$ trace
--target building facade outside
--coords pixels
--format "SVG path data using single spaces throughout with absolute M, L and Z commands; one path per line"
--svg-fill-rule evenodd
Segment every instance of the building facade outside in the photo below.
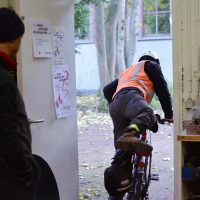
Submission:
M 167 82 L 171 83 L 173 82 L 172 65 L 172 48 L 171 25 L 171 4 L 170 0 L 164 0 L 166 1 L 159 0 L 147 1 L 149 0 L 144 0 L 139 2 L 138 9 L 138 26 L 137 33 L 135 54 L 134 58 L 134 62 L 137 62 L 143 50 L 154 50 L 159 56 L 162 69 L 163 73 L 166 78 Z M 95 94 L 98 92 L 100 85 L 98 69 L 97 56 L 95 41 L 91 40 L 88 41 L 88 37 L 87 40 L 76 41 L 76 50 L 79 52 L 75 54 L 76 66 L 76 85 L 78 94 Z M 90 27 L 91 31 L 93 29 Z

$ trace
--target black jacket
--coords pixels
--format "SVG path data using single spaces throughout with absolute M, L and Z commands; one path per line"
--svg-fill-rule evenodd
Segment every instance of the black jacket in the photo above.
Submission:
M 31 134 L 27 116 L 23 100 L 20 94 L 15 81 L 11 76 L 8 70 L 8 63 L 4 59 L 0 57 L 0 170 L 4 169 L 16 179 L 21 182 L 24 183 L 29 180 L 37 180 L 40 175 L 40 171 L 32 155 L 31 146 Z
M 165 81 L 161 68 L 157 63 L 149 61 L 148 60 L 145 64 L 144 68 L 145 72 L 148 77 L 152 82 L 154 86 L 155 93 L 159 100 L 162 108 L 165 115 L 165 118 L 170 119 L 174 118 L 173 117 L 172 105 L 171 98 L 166 81 Z M 105 97 L 109 103 L 112 101 L 112 97 L 116 90 L 118 83 L 118 79 L 117 79 L 113 81 L 106 86 L 105 86 L 103 91 Z M 119 93 L 125 90 L 129 90 L 134 88 L 124 88 L 117 93 Z

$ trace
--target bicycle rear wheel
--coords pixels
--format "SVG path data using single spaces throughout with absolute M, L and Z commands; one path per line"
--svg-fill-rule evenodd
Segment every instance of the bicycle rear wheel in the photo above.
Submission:
M 133 185 L 129 192 L 127 194 L 125 198 L 125 200 L 147 200 L 148 198 L 148 188 L 150 184 L 151 176 L 151 160 L 152 156 L 150 156 L 145 158 L 145 165 L 143 173 L 138 173 L 136 168 L 136 172 L 134 174 Z
M 145 160 L 144 176 L 143 178 L 144 182 L 143 188 L 142 195 L 144 198 L 144 199 L 148 199 L 148 189 L 150 184 L 151 178 L 151 164 L 152 156 L 148 156 L 150 157 L 146 157 Z
M 143 196 L 142 198 L 143 182 L 144 182 L 143 179 L 143 175 L 145 174 L 138 174 L 140 173 L 136 174 L 135 180 L 133 184 L 132 188 L 128 193 L 126 199 L 127 200 L 144 200 Z

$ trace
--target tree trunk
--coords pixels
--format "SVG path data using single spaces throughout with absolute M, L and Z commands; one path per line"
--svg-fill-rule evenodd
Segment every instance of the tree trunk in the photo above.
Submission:
M 114 80 L 115 76 L 116 60 L 116 39 L 117 21 L 118 17 L 119 5 L 117 1 L 115 0 L 111 0 L 108 9 L 108 19 L 106 25 L 106 45 L 107 59 L 109 75 L 109 82 L 113 80 Z
M 100 94 L 101 98 L 103 94 L 103 89 L 106 84 L 107 84 L 108 80 L 108 73 L 107 68 L 108 70 L 107 63 L 106 49 L 105 36 L 105 32 L 104 13 L 104 9 L 103 4 L 99 4 L 95 6 L 94 7 L 95 25 L 95 31 L 97 54 L 99 71 L 100 87 Z
M 99 4 L 94 6 L 95 31 L 96 35 L 96 42 L 98 62 L 99 70 L 100 88 L 100 92 L 101 98 L 103 93 L 103 89 L 106 84 L 115 79 L 116 75 L 118 75 L 127 67 L 133 64 L 132 62 L 134 57 L 135 49 L 135 37 L 136 39 L 135 30 L 135 24 L 137 9 L 138 0 L 110 0 L 108 3 L 108 14 L 107 19 L 104 14 L 104 4 Z M 106 18 L 106 25 L 105 22 L 105 17 Z M 131 1 L 132 3 L 127 2 Z
M 124 54 L 125 38 L 125 30 L 126 26 L 125 17 L 125 8 L 126 0 L 118 0 L 118 4 L 119 4 L 121 9 L 120 10 L 118 20 L 117 38 L 117 60 L 118 74 L 119 74 L 126 68 L 125 63 Z
M 129 3 L 128 4 L 128 0 L 125 1 L 127 1 L 126 6 L 126 33 L 125 50 L 125 59 L 126 67 L 129 67 L 133 65 L 135 63 L 133 63 L 135 51 L 136 41 L 136 20 L 137 16 L 138 0 L 133 0 Z

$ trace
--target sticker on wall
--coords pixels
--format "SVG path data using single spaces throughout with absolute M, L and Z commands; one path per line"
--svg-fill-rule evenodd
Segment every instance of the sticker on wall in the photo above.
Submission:
M 53 36 L 53 60 L 54 66 L 57 65 L 62 65 L 66 64 L 64 62 L 64 43 L 65 45 L 64 40 L 64 27 L 54 27 L 52 28 Z
M 66 117 L 70 114 L 71 109 L 71 105 L 70 94 L 69 89 L 70 75 L 69 71 L 65 65 L 62 65 L 58 66 L 53 66 L 52 69 L 53 86 L 54 94 L 54 100 L 56 115 L 57 119 L 61 118 Z
M 52 57 L 52 37 L 51 24 L 49 20 L 33 19 L 32 20 L 32 36 L 33 50 L 33 54 L 35 58 L 45 58 Z

